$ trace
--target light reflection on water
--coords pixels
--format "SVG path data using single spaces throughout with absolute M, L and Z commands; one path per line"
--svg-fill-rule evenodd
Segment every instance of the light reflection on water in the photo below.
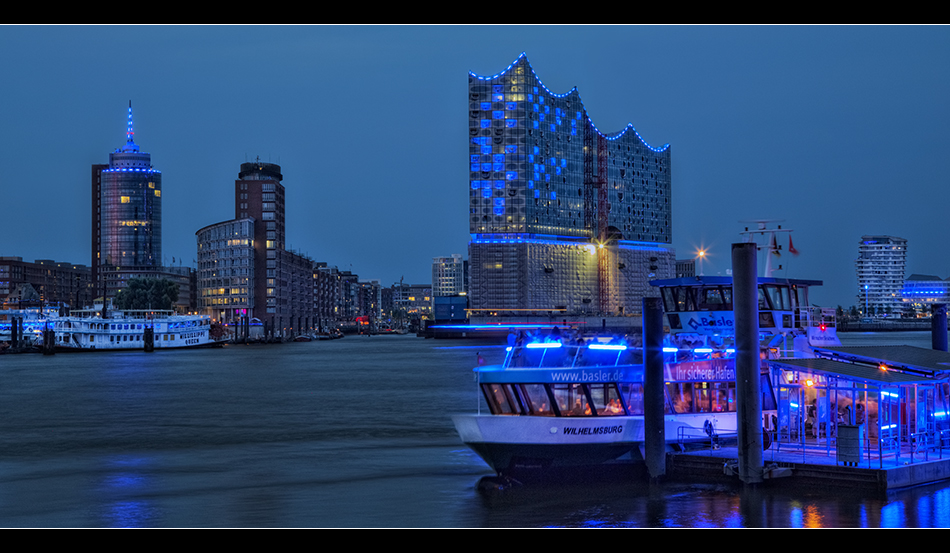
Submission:
M 491 473 L 477 456 L 459 443 L 448 415 L 474 410 L 477 398 L 471 369 L 479 352 L 490 363 L 498 362 L 505 352 L 495 344 L 424 340 L 407 336 L 349 337 L 342 340 L 270 346 L 229 347 L 219 350 L 140 353 L 0 356 L 0 526 L 19 527 L 672 527 L 950 527 L 950 485 L 937 484 L 879 497 L 844 497 L 839 494 L 745 491 L 722 486 L 669 484 L 653 488 L 637 482 L 603 482 L 525 489 L 501 498 L 481 497 L 474 489 L 479 479 Z M 884 335 L 842 334 L 845 345 L 900 343 L 930 347 L 930 333 L 892 333 Z

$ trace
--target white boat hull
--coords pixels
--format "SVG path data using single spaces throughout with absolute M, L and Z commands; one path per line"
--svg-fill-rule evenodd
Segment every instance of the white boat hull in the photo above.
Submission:
M 624 462 L 638 464 L 643 463 L 644 423 L 642 416 L 584 417 L 559 417 L 472 415 L 459 414 L 452 417 L 457 431 L 463 442 L 480 456 L 492 469 L 501 474 L 532 469 L 549 469 L 600 465 L 613 462 Z M 694 442 L 709 444 L 710 438 L 704 428 L 708 420 L 718 435 L 734 434 L 736 430 L 736 413 L 706 414 L 664 416 L 666 441 L 670 449 L 685 447 Z

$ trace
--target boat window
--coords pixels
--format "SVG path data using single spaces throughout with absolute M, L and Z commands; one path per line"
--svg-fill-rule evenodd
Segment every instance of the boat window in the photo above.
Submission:
M 521 388 L 522 395 L 525 399 L 525 403 L 532 415 L 541 416 L 555 416 L 551 400 L 543 384 L 523 384 Z
M 517 399 L 510 385 L 496 384 L 483 384 L 482 388 L 488 404 L 492 413 L 496 415 L 515 415 L 520 414 Z
M 767 295 L 764 291 L 762 285 L 758 289 L 758 309 L 763 310 L 771 310 L 772 308 L 769 303 Z
M 760 375 L 760 389 L 762 398 L 761 401 L 761 407 L 762 411 L 772 411 L 777 410 L 776 402 L 771 382 L 768 374 Z
M 552 384 L 551 389 L 558 407 L 562 416 L 584 416 L 593 414 L 590 407 L 590 401 L 587 397 L 582 385 L 576 384 Z
M 701 302 L 699 308 L 702 310 L 710 310 L 719 311 L 732 309 L 731 300 L 731 293 L 728 303 L 724 296 L 724 291 L 722 287 L 708 287 L 702 289 L 701 296 Z
M 668 394 L 672 408 L 672 412 L 679 414 L 693 412 L 693 400 L 692 383 L 667 383 Z M 667 403 L 665 411 L 669 415 L 671 412 L 670 404 Z
M 732 309 L 732 287 L 723 287 L 722 290 L 725 306 L 729 306 L 724 309 Z
M 590 396 L 598 416 L 603 416 L 626 415 L 625 410 L 618 391 L 616 385 L 612 383 L 604 384 L 589 384 Z
M 665 287 L 661 289 L 661 295 L 663 300 L 664 306 L 664 310 L 668 313 L 677 311 L 672 290 L 671 288 Z
M 625 400 L 626 408 L 630 415 L 643 415 L 643 389 L 642 384 L 624 383 L 619 385 L 622 396 Z
M 694 413 L 723 412 L 730 412 L 735 411 L 735 382 L 698 382 L 693 384 L 693 399 L 692 404 Z
M 786 286 L 766 285 L 763 286 L 774 309 L 783 310 L 787 310 L 791 309 L 791 301 L 789 295 L 789 288 Z

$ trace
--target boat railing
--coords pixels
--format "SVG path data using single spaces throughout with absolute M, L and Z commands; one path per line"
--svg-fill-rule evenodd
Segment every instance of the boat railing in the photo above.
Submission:
M 522 346 L 509 346 L 506 351 L 506 356 L 503 364 L 504 368 L 571 368 L 597 366 L 616 366 L 642 363 L 642 349 L 618 343 L 602 343 L 574 344 L 557 341 L 533 342 Z
M 643 348 L 614 343 L 565 344 L 555 341 L 529 343 L 524 346 L 511 346 L 506 349 L 506 356 L 502 366 L 506 369 L 529 368 L 575 368 L 597 366 L 605 367 L 629 365 L 641 365 L 643 361 Z M 670 346 L 664 346 L 663 351 L 665 363 L 678 363 L 735 358 L 735 351 L 734 347 L 701 347 L 689 348 Z
M 795 309 L 796 327 L 806 329 L 810 327 L 821 327 L 821 326 L 833 328 L 836 326 L 836 313 L 835 308 L 823 307 L 799 307 Z

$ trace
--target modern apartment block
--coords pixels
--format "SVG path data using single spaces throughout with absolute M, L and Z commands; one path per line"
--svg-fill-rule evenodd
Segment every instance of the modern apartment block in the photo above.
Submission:
M 858 256 L 855 263 L 858 286 L 858 293 L 856 297 L 856 305 L 864 308 L 865 312 L 874 314 L 899 313 L 902 308 L 902 295 L 907 255 L 907 239 L 884 235 L 864 235 L 859 243 Z
M 654 147 L 645 142 L 631 125 L 618 132 L 603 133 L 593 124 L 576 89 L 558 95 L 544 87 L 523 54 L 505 70 L 493 76 L 468 75 L 469 141 L 470 303 L 475 312 L 492 310 L 513 311 L 560 309 L 578 313 L 627 314 L 639 311 L 642 297 L 658 295 L 649 280 L 673 277 L 675 257 L 671 242 L 671 161 L 669 145 Z

